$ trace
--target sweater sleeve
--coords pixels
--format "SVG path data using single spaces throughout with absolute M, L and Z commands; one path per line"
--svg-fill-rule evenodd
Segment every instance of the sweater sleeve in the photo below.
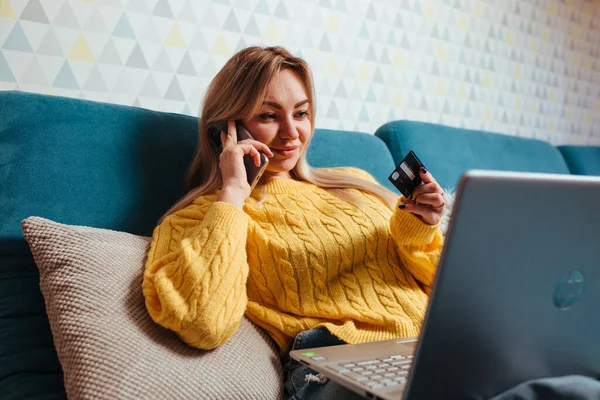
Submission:
M 399 210 L 398 206 L 402 203 L 400 198 L 396 205 L 395 210 L 390 220 L 390 229 L 392 237 L 398 249 L 400 258 L 404 265 L 415 278 L 429 290 L 433 282 L 439 259 L 441 254 L 443 243 L 443 235 L 438 225 L 433 226 L 425 223 L 411 213 Z
M 229 203 L 208 201 L 204 196 L 188 206 L 165 218 L 154 230 L 143 277 L 142 289 L 147 309 L 152 319 L 157 323 L 177 333 L 181 339 L 191 346 L 208 350 L 224 344 L 237 330 L 247 305 L 246 283 L 248 275 L 246 248 L 248 217 L 245 213 Z
M 394 212 L 390 220 L 390 230 L 393 239 L 399 252 L 400 259 L 414 278 L 424 285 L 428 291 L 432 285 L 443 244 L 443 235 L 438 225 L 432 226 L 425 223 L 411 213 L 399 210 L 398 207 L 401 203 L 401 198 L 399 197 L 394 209 Z M 366 171 L 352 167 L 342 169 L 347 173 L 371 182 L 377 183 L 376 179 Z

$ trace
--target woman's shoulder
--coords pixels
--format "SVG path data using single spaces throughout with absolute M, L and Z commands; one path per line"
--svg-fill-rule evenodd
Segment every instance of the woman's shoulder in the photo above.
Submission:
M 218 196 L 220 191 L 220 189 L 214 192 L 214 193 L 202 195 L 197 197 L 192 201 L 191 205 L 209 205 L 217 201 Z
M 182 207 L 165 218 L 165 220 L 170 220 L 170 223 L 181 222 L 187 220 L 201 220 L 207 212 L 211 205 L 217 201 L 218 191 L 208 195 L 202 195 L 195 198 L 188 204 Z

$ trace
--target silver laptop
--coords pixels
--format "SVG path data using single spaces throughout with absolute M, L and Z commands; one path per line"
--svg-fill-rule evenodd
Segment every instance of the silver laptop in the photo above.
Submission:
M 368 398 L 384 399 L 489 398 L 529 379 L 576 374 L 600 378 L 600 177 L 472 170 L 465 173 L 461 178 L 445 243 L 420 337 L 350 345 L 343 345 L 291 351 L 292 357 L 346 387 Z

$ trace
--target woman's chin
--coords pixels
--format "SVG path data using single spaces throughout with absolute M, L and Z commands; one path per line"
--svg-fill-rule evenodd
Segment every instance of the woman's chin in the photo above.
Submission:
M 296 159 L 275 160 L 271 159 L 268 166 L 266 171 L 268 171 L 276 174 L 287 173 L 294 169 L 296 165 L 298 160 Z

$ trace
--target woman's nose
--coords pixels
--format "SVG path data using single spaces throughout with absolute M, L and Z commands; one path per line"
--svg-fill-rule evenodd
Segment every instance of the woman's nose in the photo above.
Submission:
M 293 140 L 299 137 L 299 135 L 292 116 L 290 116 L 281 120 L 279 128 L 279 136 L 289 140 Z

